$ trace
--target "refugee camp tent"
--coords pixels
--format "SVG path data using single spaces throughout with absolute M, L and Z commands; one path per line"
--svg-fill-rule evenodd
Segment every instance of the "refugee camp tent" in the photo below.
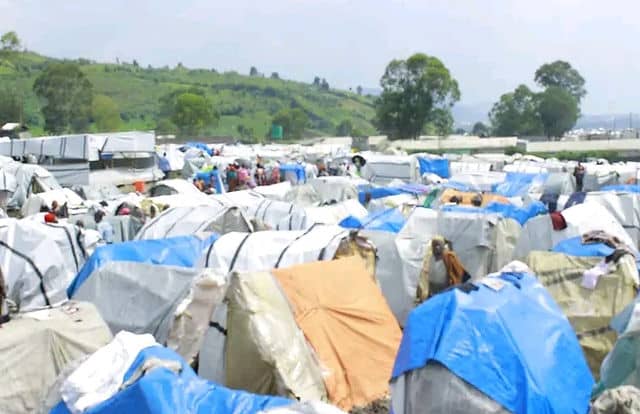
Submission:
M 603 359 L 612 348 L 616 340 L 616 333 L 608 327 L 612 318 L 623 310 L 635 297 L 639 283 L 635 258 L 629 254 L 622 256 L 598 278 L 596 288 L 587 288 L 584 284 L 585 273 L 598 267 L 603 257 L 585 256 L 596 254 L 591 246 L 582 247 L 580 243 L 574 243 L 561 249 L 564 253 L 534 251 L 527 257 L 526 262 L 560 307 L 568 318 L 578 337 L 586 358 L 593 373 L 597 376 Z M 611 248 L 608 253 L 614 253 Z
M 285 386 L 296 390 L 295 396 L 304 398 L 324 396 L 325 392 L 331 402 L 346 411 L 355 406 L 363 406 L 384 396 L 387 391 L 387 383 L 401 334 L 396 322 L 361 258 L 352 257 L 334 261 L 310 263 L 251 275 L 235 275 L 229 295 L 228 332 L 226 354 L 227 385 L 251 390 L 257 389 L 279 392 L 278 380 L 285 379 Z M 307 340 L 319 361 L 319 365 L 315 361 L 303 338 Z M 274 311 L 280 316 L 276 320 L 266 312 Z M 329 372 L 323 376 L 320 366 Z M 269 303 L 268 307 L 263 308 L 262 302 Z M 286 353 L 289 346 L 292 352 Z
M 63 306 L 30 312 L 11 315 L 11 320 L 0 327 L 0 351 L 3 356 L 0 365 L 2 372 L 0 379 L 0 412 L 8 414 L 19 414 L 35 412 L 46 393 L 66 365 L 95 351 L 111 340 L 111 334 L 94 305 L 82 302 L 69 302 Z
M 66 204 L 69 215 L 72 216 L 82 215 L 87 213 L 88 209 L 81 197 L 71 190 L 72 189 L 65 188 L 61 189 L 53 190 L 30 195 L 26 200 L 22 206 L 21 211 L 22 216 L 25 217 L 41 212 L 43 207 L 50 209 L 54 200 L 57 202 L 60 207 Z
M 69 297 L 93 303 L 100 310 L 101 314 L 114 333 L 125 330 L 137 333 L 150 333 L 161 343 L 165 343 L 168 337 L 176 309 L 194 287 L 200 278 L 215 277 L 215 272 L 198 270 L 196 265 L 204 251 L 215 242 L 215 235 L 203 240 L 193 235 L 173 238 L 154 240 L 141 240 L 103 246 L 98 248 L 70 285 L 68 291 Z M 215 303 L 211 303 L 204 323 L 206 323 Z M 224 287 L 224 277 L 219 284 Z
M 373 183 L 381 185 L 388 183 L 394 180 L 400 180 L 406 182 L 417 182 L 420 177 L 418 163 L 416 157 L 408 156 L 384 155 L 369 153 L 361 153 L 356 154 L 364 158 L 366 163 L 361 170 L 361 177 Z
M 33 194 L 45 192 L 52 190 L 61 190 L 60 185 L 50 172 L 40 166 L 31 164 L 24 164 L 11 161 L 3 163 L 3 171 L 15 177 L 17 187 L 12 197 L 8 200 L 7 207 L 10 209 L 20 209 L 29 197 Z
M 84 245 L 80 239 L 78 230 L 75 226 L 66 224 L 45 224 L 30 220 L 2 219 L 0 223 L 0 267 L 5 278 L 8 298 L 17 304 L 21 310 L 32 310 L 40 307 L 59 304 L 67 300 L 66 289 L 78 270 L 84 263 L 86 256 Z
M 315 207 L 308 207 L 304 209 L 304 217 L 296 217 L 295 211 L 293 214 L 294 218 L 293 219 L 295 223 L 298 220 L 305 224 L 301 224 L 302 228 L 307 228 L 315 223 L 336 225 L 345 218 L 351 216 L 360 219 L 365 217 L 368 215 L 368 211 L 355 199 L 349 199 L 338 203 Z
M 291 183 L 288 181 L 283 181 L 285 182 L 275 184 L 262 186 L 258 186 L 253 189 L 256 193 L 260 194 L 267 198 L 274 200 L 283 201 L 287 201 L 286 198 L 287 194 L 291 191 L 292 187 Z
M 320 196 L 322 202 L 329 202 L 333 200 L 340 202 L 351 199 L 357 199 L 360 187 L 369 185 L 368 181 L 359 178 L 355 178 L 340 176 L 328 176 L 326 177 L 320 177 L 308 181 L 308 182 Z
M 60 397 L 48 414 L 71 414 L 77 412 L 85 412 L 89 414 L 144 413 L 166 414 L 200 412 L 238 414 L 256 414 L 270 408 L 293 405 L 293 401 L 284 398 L 253 395 L 243 391 L 231 390 L 199 378 L 187 363 L 175 353 L 154 343 L 152 338 L 147 336 L 137 337 L 127 332 L 123 332 L 116 337 L 113 342 L 97 351 L 66 377 L 62 379 L 61 384 L 57 390 L 53 390 L 47 401 L 54 401 L 56 394 Z
M 640 388 L 640 295 L 630 304 L 612 321 L 611 326 L 616 331 L 619 336 L 611 352 L 605 358 L 600 369 L 600 380 L 594 391 L 594 396 L 598 396 L 606 390 L 626 385 Z
M 618 238 L 631 247 L 636 246 L 629 235 L 614 216 L 604 207 L 598 203 L 576 205 L 562 211 L 561 215 L 564 217 L 567 227 L 559 230 L 555 230 L 550 215 L 540 215 L 530 219 L 523 227 L 520 237 L 517 242 L 513 258 L 522 259 L 531 251 L 548 251 L 563 240 L 582 235 L 594 230 L 602 230 Z
M 534 276 L 518 265 L 513 265 L 499 274 L 438 294 L 413 311 L 408 319 L 393 371 L 391 386 L 393 412 L 409 414 L 426 412 L 440 414 L 495 413 L 587 413 L 593 381 L 573 331 L 562 311 Z
M 442 192 L 439 198 L 441 204 L 449 203 L 453 196 L 460 200 L 458 204 L 463 205 L 472 206 L 472 200 L 479 194 L 472 192 L 460 191 L 453 188 L 445 188 Z M 498 194 L 484 193 L 482 196 L 482 206 L 485 206 L 490 203 L 495 202 L 509 204 L 509 200 L 504 196 Z
M 143 224 L 141 220 L 131 215 L 108 215 L 103 217 L 103 221 L 109 222 L 114 230 L 113 238 L 113 242 L 116 243 L 133 240 L 143 226 Z M 91 213 L 83 216 L 74 217 L 72 221 L 78 220 L 83 222 L 86 229 L 96 230 L 97 226 L 94 214 Z
M 223 234 L 233 231 L 252 232 L 253 228 L 247 217 L 236 207 L 219 203 L 210 205 L 193 205 L 189 206 L 173 207 L 165 211 L 153 219 L 148 220 L 138 233 L 136 237 L 137 240 L 149 240 L 180 236 L 193 235 L 200 233 L 212 233 Z
M 305 228 L 306 221 L 304 219 L 304 210 L 290 202 L 281 201 L 265 198 L 256 203 L 254 203 L 246 208 L 247 216 L 260 222 L 272 229 L 285 230 L 300 230 Z M 294 216 L 297 219 L 294 221 Z

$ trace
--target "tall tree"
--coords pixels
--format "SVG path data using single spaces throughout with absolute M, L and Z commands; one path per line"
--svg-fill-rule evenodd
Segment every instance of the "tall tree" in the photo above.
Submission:
M 562 137 L 565 133 L 573 128 L 578 118 L 579 114 L 578 101 L 573 95 L 566 90 L 559 87 L 551 86 L 540 94 L 538 110 L 545 134 L 548 138 L 555 137 Z
M 344 120 L 337 126 L 336 131 L 337 136 L 351 136 L 353 129 L 353 125 L 351 121 L 349 120 Z
M 556 87 L 565 90 L 573 96 L 579 104 L 586 94 L 585 84 L 585 80 L 576 69 L 573 68 L 568 62 L 559 60 L 554 62 L 542 65 L 535 73 L 535 82 L 539 85 L 544 88 Z
M 499 101 L 493 107 L 489 115 L 493 128 L 493 133 L 497 136 L 525 136 L 540 135 L 543 131 L 543 127 L 538 114 L 538 97 L 526 85 L 520 85 L 515 91 L 502 95 Z
M 362 86 L 357 86 L 356 91 L 358 95 L 362 95 L 363 94 L 363 90 Z
M 88 128 L 93 97 L 92 85 L 77 65 L 73 63 L 53 63 L 46 68 L 34 82 L 33 89 L 42 102 L 42 110 L 45 120 L 45 130 L 51 133 L 57 134 L 69 131 L 76 132 L 84 132 Z
M 441 108 L 435 108 L 432 112 L 429 123 L 433 125 L 435 131 L 438 136 L 446 136 L 450 135 L 453 130 L 453 126 L 454 122 L 453 117 L 450 110 L 446 110 Z
M 111 132 L 119 130 L 121 126 L 120 112 L 118 106 L 110 97 L 103 95 L 96 95 L 93 100 L 92 105 L 92 116 L 95 123 L 96 127 L 99 132 Z
M 323 78 L 321 81 L 320 88 L 323 90 L 328 91 L 330 88 L 330 86 L 328 82 Z
M 454 103 L 460 99 L 460 93 L 457 82 L 443 63 L 438 58 L 422 54 L 416 54 L 405 60 L 394 60 L 389 63 L 381 80 L 383 92 L 376 102 L 376 116 L 374 122 L 379 130 L 388 135 L 391 139 L 406 138 L 414 138 L 420 135 L 428 121 L 434 119 L 436 115 L 442 119 L 442 113 L 438 112 L 434 113 L 436 109 L 449 112 Z
M 249 75 L 253 77 L 260 75 L 256 67 L 254 66 L 253 65 L 250 69 L 250 71 Z
M 0 38 L 0 45 L 3 51 L 15 51 L 19 49 L 21 44 L 20 40 L 16 32 L 12 31 L 3 34 Z
M 9 122 L 17 122 L 22 120 L 23 109 L 22 100 L 16 91 L 6 88 L 8 89 L 0 89 L 0 126 L 1 126 Z
M 202 132 L 208 127 L 213 126 L 218 123 L 219 115 L 214 111 L 212 106 L 208 99 L 204 96 L 187 92 L 177 96 L 176 102 L 171 119 L 173 123 L 177 126 L 181 133 L 191 136 L 196 135 Z
M 271 77 L 271 79 L 280 79 L 278 72 L 272 72 Z
M 309 121 L 307 114 L 301 108 L 295 108 L 291 109 L 284 109 L 278 112 L 274 117 L 271 124 L 283 126 L 284 138 L 289 139 L 298 139 L 302 137 L 306 128 L 307 128 Z
M 489 135 L 490 133 L 490 128 L 482 122 L 479 121 L 474 124 L 472 130 L 472 134 L 476 136 L 485 137 Z
M 315 75 L 313 82 L 313 86 L 319 87 L 321 86 L 321 82 L 320 77 L 316 76 Z

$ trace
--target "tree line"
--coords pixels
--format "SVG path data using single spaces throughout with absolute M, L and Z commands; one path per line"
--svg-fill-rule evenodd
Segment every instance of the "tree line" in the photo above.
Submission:
M 452 133 L 454 122 L 451 109 L 461 96 L 458 83 L 444 63 L 436 57 L 418 53 L 406 59 L 395 59 L 388 64 L 380 81 L 383 93 L 374 101 L 375 117 L 372 121 L 378 131 L 391 139 L 416 138 L 423 134 L 444 136 Z M 476 135 L 519 136 L 545 135 L 549 137 L 560 137 L 574 126 L 580 114 L 580 104 L 586 93 L 584 77 L 567 62 L 557 61 L 540 66 L 534 75 L 534 81 L 542 89 L 537 93 L 524 84 L 501 96 L 489 113 L 490 125 L 477 122 L 472 131 Z M 34 82 L 33 91 L 39 100 L 47 132 L 54 134 L 88 131 L 91 125 L 99 131 L 116 131 L 122 127 L 122 118 L 116 102 L 110 97 L 94 93 L 93 85 L 75 62 L 55 62 L 47 65 Z M 156 132 L 163 134 L 179 134 L 192 137 L 215 129 L 221 117 L 208 95 L 201 89 L 193 87 L 173 90 L 160 98 Z M 280 110 L 273 115 L 271 123 L 282 127 L 285 139 L 299 139 L 309 130 L 311 114 L 293 102 L 291 106 Z M 0 91 L 0 123 L 21 120 L 23 101 L 16 92 L 6 89 Z M 0 52 L 7 54 L 19 51 L 22 43 L 14 31 L 0 36 Z M 346 119 L 334 127 L 338 136 L 359 136 L 363 133 L 354 127 L 354 120 Z M 241 138 L 256 139 L 254 129 L 239 124 L 236 129 Z M 319 89 L 329 91 L 328 81 L 316 76 L 311 84 Z M 263 76 L 255 67 L 251 67 L 249 76 Z M 270 78 L 280 79 L 275 71 Z M 358 96 L 363 93 L 360 85 L 357 89 Z

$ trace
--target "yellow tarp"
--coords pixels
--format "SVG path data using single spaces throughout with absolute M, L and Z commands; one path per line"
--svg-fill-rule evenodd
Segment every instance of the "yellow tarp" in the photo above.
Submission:
M 609 329 L 610 320 L 625 308 L 636 296 L 636 285 L 633 276 L 636 264 L 634 258 L 628 255 L 621 258 L 614 271 L 599 278 L 596 289 L 588 289 L 581 286 L 583 273 L 597 264 L 601 258 L 577 257 L 551 252 L 532 252 L 527 258 L 526 262 L 565 313 L 577 335 L 590 368 L 595 377 L 599 377 L 600 366 L 605 357 L 611 350 L 617 338 L 615 331 Z
M 379 288 L 371 278 L 362 259 L 355 256 L 333 261 L 316 262 L 283 269 L 277 269 L 272 272 L 281 285 L 292 306 L 297 323 L 318 356 L 322 368 L 329 370 L 324 380 L 330 402 L 347 411 L 356 406 L 363 406 L 386 395 L 395 357 L 401 338 L 401 331 Z
M 460 205 L 465 205 L 472 206 L 472 199 L 478 194 L 473 192 L 464 192 L 453 189 L 445 189 L 439 198 L 442 203 L 448 203 L 451 198 L 455 196 L 461 199 Z M 482 194 L 482 208 L 492 202 L 497 202 L 505 204 L 510 204 L 509 200 L 501 195 L 485 193 L 486 194 Z

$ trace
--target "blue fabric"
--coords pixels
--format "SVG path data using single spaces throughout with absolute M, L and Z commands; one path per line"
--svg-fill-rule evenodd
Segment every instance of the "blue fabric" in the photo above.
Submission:
M 495 185 L 492 192 L 508 197 L 525 196 L 532 184 L 536 183 L 539 184 L 545 184 L 548 174 L 541 173 L 541 174 L 520 173 L 508 172 L 503 183 Z
M 166 157 L 162 156 L 159 159 L 158 164 L 161 171 L 165 173 L 171 171 L 171 168 L 169 160 Z
M 154 346 L 141 351 L 123 378 L 124 384 L 146 360 L 153 358 L 180 362 L 182 369 L 179 375 L 165 368 L 152 369 L 130 386 L 119 392 L 111 398 L 86 410 L 84 414 L 118 414 L 125 413 L 148 414 L 199 413 L 252 414 L 268 409 L 290 405 L 294 402 L 286 398 L 255 395 L 247 392 L 228 389 L 198 377 L 188 364 L 176 353 L 164 347 Z M 49 414 L 70 414 L 64 402 L 60 402 Z
M 300 183 L 306 182 L 306 176 L 305 167 L 300 164 L 280 164 L 279 168 L 281 175 L 288 172 L 295 172 L 297 182 Z
M 188 148 L 190 147 L 199 149 L 205 152 L 210 156 L 213 156 L 214 152 L 214 151 L 205 144 L 200 142 L 187 142 L 184 146 Z
M 205 183 L 210 183 L 213 176 L 215 185 L 216 193 L 220 194 L 224 192 L 223 187 L 222 181 L 218 170 L 212 170 L 210 171 L 201 171 L 196 173 L 195 178 L 199 180 L 201 179 L 205 181 Z
M 601 188 L 601 191 L 618 191 L 623 192 L 640 193 L 640 185 L 635 185 L 624 184 L 620 185 L 613 185 L 605 186 Z
M 367 193 L 371 194 L 371 200 L 397 195 L 404 194 L 420 195 L 429 192 L 430 187 L 420 184 L 404 184 L 404 185 L 392 187 L 374 187 L 362 188 L 362 186 L 357 187 L 359 190 L 358 197 L 361 204 L 365 204 L 366 196 Z
M 469 192 L 474 190 L 468 185 L 464 183 L 455 181 L 449 181 L 447 182 L 442 184 L 443 189 L 444 188 L 451 188 L 460 191 L 465 192 Z
M 496 291 L 479 282 L 477 290 L 467 293 L 455 288 L 435 296 L 412 311 L 409 315 L 395 363 L 392 377 L 396 378 L 410 371 L 424 367 L 430 361 L 436 361 L 513 413 L 577 413 L 584 414 L 588 412 L 590 395 L 594 382 L 573 329 L 559 307 L 535 276 L 521 273 L 504 273 L 498 279 L 504 282 L 504 288 Z
M 437 175 L 443 178 L 450 178 L 450 163 L 448 159 L 440 158 L 426 158 L 418 157 L 419 169 L 421 176 L 426 173 L 432 173 Z
M 535 201 L 524 207 L 519 208 L 511 204 L 507 204 L 496 202 L 492 202 L 484 207 L 479 207 L 452 205 L 444 205 L 441 207 L 441 211 L 446 211 L 481 214 L 497 214 L 505 218 L 510 218 L 515 220 L 522 225 L 523 225 L 530 219 L 538 215 L 546 214 L 547 210 L 544 204 L 538 201 Z
M 568 201 L 565 204 L 564 209 L 566 209 L 575 205 L 584 203 L 585 198 L 587 193 L 585 192 L 575 192 L 570 196 Z
M 97 248 L 71 283 L 67 290 L 68 297 L 71 298 L 85 280 L 89 278 L 94 271 L 111 261 L 122 261 L 184 267 L 193 267 L 201 257 L 203 253 L 219 236 L 213 235 L 203 240 L 195 236 L 185 236 L 154 240 L 138 240 L 101 246 Z
M 583 257 L 606 257 L 612 254 L 616 250 L 603 243 L 593 243 L 583 244 L 580 236 L 564 240 L 555 245 L 552 249 L 553 252 L 562 253 L 572 256 Z
M 406 222 L 406 220 L 399 210 L 393 208 L 380 212 L 371 214 L 361 219 L 359 219 L 353 216 L 349 216 L 341 221 L 339 224 L 342 227 L 347 228 L 368 230 L 383 231 L 397 233 L 400 231 Z

